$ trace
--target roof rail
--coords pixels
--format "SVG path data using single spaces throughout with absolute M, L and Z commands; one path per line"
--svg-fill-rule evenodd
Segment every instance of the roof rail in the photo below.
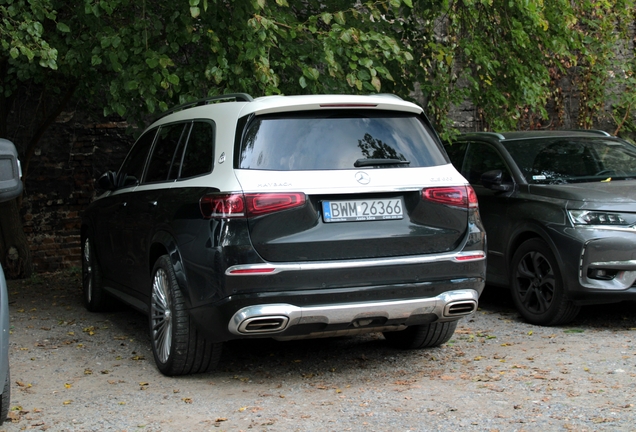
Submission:
M 252 96 L 246 93 L 232 93 L 230 94 L 216 95 L 185 103 L 174 107 L 161 114 L 155 121 L 160 119 L 170 114 L 186 109 L 194 107 L 206 105 L 212 102 L 217 101 L 228 100 L 232 99 L 235 101 L 250 102 L 254 100 Z
M 505 139 L 504 135 L 501 134 L 496 132 L 478 131 L 476 132 L 467 132 L 466 135 L 472 134 L 487 135 L 493 136 L 497 138 L 498 139 L 503 140 Z
M 581 131 L 593 133 L 609 137 L 613 136 L 607 132 L 603 130 L 595 130 L 591 129 L 589 130 L 579 130 Z

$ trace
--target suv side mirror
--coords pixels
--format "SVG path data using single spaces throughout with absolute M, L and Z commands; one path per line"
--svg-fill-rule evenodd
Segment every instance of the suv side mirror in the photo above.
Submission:
M 105 191 L 111 191 L 115 189 L 117 185 L 116 178 L 116 173 L 113 171 L 107 171 L 99 177 L 96 183 L 98 189 Z
M 22 174 L 21 168 L 16 148 L 12 142 L 5 139 L 0 139 L 0 202 L 8 201 L 21 195 L 23 189 L 23 185 L 21 180 Z
M 508 183 L 503 183 L 503 174 L 502 170 L 492 170 L 486 172 L 482 174 L 480 179 L 483 186 L 487 188 L 495 191 L 508 192 L 513 189 L 513 185 Z

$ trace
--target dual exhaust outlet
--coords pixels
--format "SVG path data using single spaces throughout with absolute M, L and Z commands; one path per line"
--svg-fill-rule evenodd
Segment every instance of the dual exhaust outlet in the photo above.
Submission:
M 288 304 L 270 304 L 249 306 L 237 311 L 233 316 L 228 326 L 229 331 L 233 334 L 242 336 L 253 335 L 263 335 L 280 333 L 295 325 L 308 324 L 322 324 L 326 326 L 337 324 L 350 324 L 352 328 L 358 329 L 381 326 L 383 322 L 390 321 L 406 322 L 411 316 L 431 314 L 437 315 L 437 321 L 452 321 L 477 311 L 478 295 L 476 291 L 468 289 L 446 292 L 432 298 L 349 304 L 343 304 L 303 307 L 299 307 Z

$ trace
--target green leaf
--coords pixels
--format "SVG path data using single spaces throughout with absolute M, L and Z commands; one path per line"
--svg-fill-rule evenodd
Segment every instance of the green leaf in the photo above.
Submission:
M 58 30 L 65 33 L 69 33 L 70 32 L 70 28 L 65 24 L 60 22 L 58 22 L 56 27 L 57 27 Z
M 371 79 L 371 76 L 367 69 L 362 69 L 357 72 L 357 77 L 358 79 L 363 81 L 367 81 Z
M 307 82 L 304 76 L 301 76 L 299 79 L 299 84 L 303 89 L 307 87 Z
M 371 81 L 371 83 L 376 91 L 379 92 L 380 92 L 381 88 L 381 83 L 380 79 L 376 76 L 374 76 Z
M 193 19 L 194 18 L 198 18 L 200 14 L 200 8 L 198 7 L 190 7 L 190 13 Z
M 146 59 L 146 64 L 151 68 L 155 68 L 159 66 L 159 60 L 156 58 L 148 58 L 150 59 Z

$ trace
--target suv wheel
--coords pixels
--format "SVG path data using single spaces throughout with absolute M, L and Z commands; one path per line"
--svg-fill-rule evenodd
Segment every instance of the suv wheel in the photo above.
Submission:
M 153 353 L 157 366 L 162 373 L 169 376 L 207 372 L 215 367 L 219 361 L 222 349 L 222 343 L 210 343 L 202 336 L 192 321 L 186 309 L 184 297 L 178 285 L 174 271 L 168 256 L 164 255 L 156 262 L 152 274 L 152 290 L 150 298 L 150 312 L 149 319 L 151 342 Z
M 411 326 L 402 331 L 388 332 L 383 333 L 384 337 L 391 346 L 402 349 L 414 349 L 435 347 L 443 344 L 450 340 L 457 326 L 457 320 L 450 322 L 435 323 Z
M 107 294 L 103 288 L 102 281 L 101 270 L 94 253 L 94 248 L 91 239 L 87 235 L 82 244 L 82 283 L 84 304 L 87 310 L 94 312 L 99 312 L 107 310 L 112 305 L 113 299 Z
M 560 325 L 572 321 L 581 309 L 566 297 L 563 279 L 555 257 L 547 243 L 540 239 L 535 238 L 525 241 L 514 254 L 511 265 L 512 272 L 510 284 L 514 303 L 519 312 L 527 322 L 538 325 Z

